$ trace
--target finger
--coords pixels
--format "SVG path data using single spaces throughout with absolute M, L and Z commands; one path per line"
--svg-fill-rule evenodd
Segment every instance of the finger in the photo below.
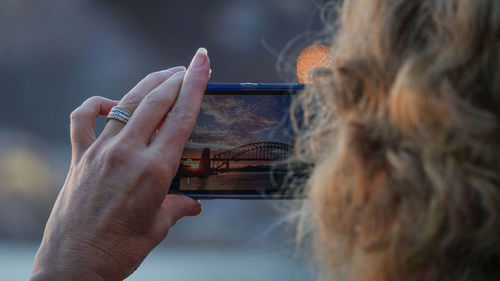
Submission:
M 113 106 L 117 105 L 117 102 L 103 97 L 95 96 L 88 99 L 80 106 L 71 113 L 70 117 L 71 121 L 70 130 L 71 143 L 74 156 L 79 156 L 96 140 L 94 129 L 97 117 L 101 115 L 107 115 Z
M 158 232 L 163 235 L 163 236 L 167 234 L 168 230 L 173 227 L 178 220 L 185 216 L 195 216 L 201 213 L 202 209 L 201 204 L 197 201 L 189 197 L 182 195 L 174 194 L 170 194 L 165 197 L 164 202 L 159 210 L 155 219 L 155 227 Z
M 168 155 L 174 155 L 179 159 L 187 140 L 193 131 L 199 113 L 204 93 L 209 79 L 210 63 L 206 49 L 200 48 L 190 65 L 185 76 L 177 99 L 171 110 L 167 115 L 164 122 L 159 129 L 158 133 L 151 144 L 151 148 L 160 153 L 167 159 L 171 159 Z
M 183 66 L 179 66 L 168 69 L 152 73 L 148 75 L 126 94 L 119 103 L 118 106 L 128 109 L 132 114 L 137 107 L 146 95 L 157 87 L 170 77 L 175 73 L 187 69 Z M 102 133 L 101 134 L 100 138 L 108 138 L 117 134 L 126 125 L 119 121 L 111 119 L 106 125 Z
M 164 119 L 167 113 L 171 108 L 177 98 L 186 72 L 182 71 L 176 73 L 148 94 L 139 105 L 138 107 L 123 130 L 123 136 L 143 144 L 148 144 L 152 136 L 161 123 Z

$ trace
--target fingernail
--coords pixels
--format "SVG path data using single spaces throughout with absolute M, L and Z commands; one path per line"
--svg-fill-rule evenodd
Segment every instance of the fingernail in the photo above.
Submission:
M 202 204 L 201 200 L 195 200 L 201 205 Z
M 190 67 L 199 67 L 203 66 L 206 62 L 208 57 L 207 54 L 208 53 L 206 49 L 204 48 L 199 48 L 194 57 L 190 65 Z
M 209 70 L 209 77 L 211 77 L 212 71 L 211 67 Z
M 172 72 L 176 73 L 174 72 L 185 71 L 186 69 L 186 67 L 184 66 L 175 66 L 177 67 L 173 67 L 168 69 L 166 69 L 161 72 Z
M 186 71 L 186 67 L 184 66 L 178 66 L 176 67 L 175 67 L 171 70 L 180 71 Z

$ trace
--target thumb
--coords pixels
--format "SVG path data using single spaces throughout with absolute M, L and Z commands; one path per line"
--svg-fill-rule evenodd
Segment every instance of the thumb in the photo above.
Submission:
M 164 237 L 168 232 L 170 228 L 172 228 L 179 219 L 185 216 L 195 216 L 201 213 L 202 208 L 201 204 L 197 201 L 189 197 L 182 195 L 174 194 L 170 194 L 166 196 L 164 201 L 156 216 L 155 221 L 155 227 L 156 231 L 160 233 Z

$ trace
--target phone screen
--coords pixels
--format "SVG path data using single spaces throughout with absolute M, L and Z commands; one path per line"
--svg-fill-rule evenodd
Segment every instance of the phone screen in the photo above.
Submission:
M 204 98 L 196 127 L 187 143 L 182 155 L 181 162 L 176 177 L 179 191 L 189 193 L 216 193 L 223 194 L 246 193 L 250 191 L 265 193 L 280 188 L 280 184 L 287 172 L 284 162 L 293 151 L 293 133 L 289 116 L 289 111 L 291 100 L 291 95 L 290 91 L 276 92 L 256 92 L 248 93 L 236 91 L 232 93 L 213 93 L 207 92 Z

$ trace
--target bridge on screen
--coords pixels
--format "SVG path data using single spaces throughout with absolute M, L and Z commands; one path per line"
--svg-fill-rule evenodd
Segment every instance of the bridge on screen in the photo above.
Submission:
M 276 142 L 256 142 L 247 144 L 222 152 L 211 155 L 210 148 L 204 148 L 200 158 L 185 158 L 181 159 L 181 162 L 186 171 L 198 175 L 208 175 L 214 173 L 226 171 L 231 169 L 230 163 L 242 161 L 271 162 L 285 159 L 293 152 L 293 146 L 284 143 Z M 194 168 L 196 162 L 199 162 L 198 166 Z

